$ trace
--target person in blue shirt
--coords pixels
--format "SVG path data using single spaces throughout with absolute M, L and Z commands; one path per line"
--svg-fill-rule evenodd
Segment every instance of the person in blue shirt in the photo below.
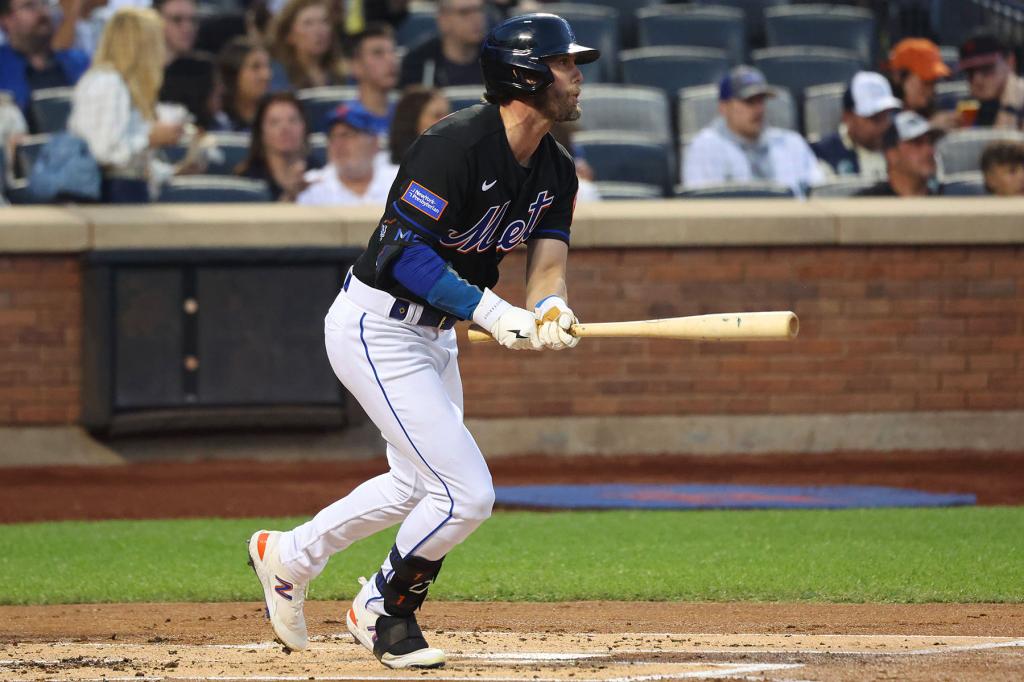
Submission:
M 0 26 L 6 34 L 8 43 L 0 47 L 0 89 L 9 91 L 24 115 L 31 131 L 38 130 L 30 109 L 31 93 L 35 90 L 47 88 L 73 86 L 90 65 L 90 56 L 80 50 L 72 49 L 53 51 L 51 44 L 55 29 L 50 5 L 44 0 L 0 0 Z
M 368 24 L 365 29 L 348 38 L 346 49 L 351 74 L 358 88 L 358 97 L 348 105 L 366 114 L 372 122 L 374 132 L 380 136 L 386 136 L 394 114 L 394 103 L 389 101 L 389 96 L 398 84 L 399 66 L 394 31 L 390 25 L 382 23 Z

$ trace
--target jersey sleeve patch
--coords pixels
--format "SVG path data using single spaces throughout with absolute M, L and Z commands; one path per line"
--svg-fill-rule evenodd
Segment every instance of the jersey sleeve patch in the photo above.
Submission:
M 415 181 L 411 181 L 406 190 L 401 197 L 401 200 L 415 208 L 435 221 L 438 221 L 448 205 L 448 202 Z

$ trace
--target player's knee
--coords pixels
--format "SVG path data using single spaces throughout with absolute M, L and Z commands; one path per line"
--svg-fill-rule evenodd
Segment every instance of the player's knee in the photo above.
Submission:
M 491 516 L 492 511 L 495 500 L 495 494 L 493 488 L 489 486 L 484 489 L 475 491 L 466 499 L 461 499 L 456 501 L 455 512 L 458 516 L 466 520 L 480 522 L 484 521 Z

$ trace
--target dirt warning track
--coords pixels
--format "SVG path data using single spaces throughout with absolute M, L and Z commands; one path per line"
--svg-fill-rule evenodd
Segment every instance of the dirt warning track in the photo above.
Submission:
M 340 602 L 313 602 L 307 605 L 313 641 L 308 651 L 287 653 L 270 640 L 260 604 L 118 604 L 0 608 L 0 678 L 7 680 L 400 680 L 545 682 L 648 682 L 677 679 L 822 680 L 904 679 L 909 680 L 960 679 L 1018 680 L 1024 678 L 1024 605 L 954 605 L 702 604 L 591 602 L 568 604 L 428 603 L 421 618 L 432 644 L 445 648 L 450 658 L 445 668 L 433 671 L 390 671 L 381 666 L 349 636 L 339 616 L 348 605 Z

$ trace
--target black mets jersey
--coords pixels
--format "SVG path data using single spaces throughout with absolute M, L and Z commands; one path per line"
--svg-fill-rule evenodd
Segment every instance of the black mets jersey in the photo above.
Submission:
M 414 142 L 402 163 L 388 197 L 386 209 L 353 273 L 362 281 L 399 297 L 426 303 L 392 278 L 388 267 L 392 251 L 417 241 L 427 244 L 465 280 L 479 288 L 494 287 L 498 280 L 498 264 L 507 252 L 533 238 L 557 239 L 568 243 L 578 183 L 572 158 L 549 134 L 543 137 L 527 169 L 520 165 L 512 153 L 497 105 L 481 104 L 458 111 L 434 125 Z

